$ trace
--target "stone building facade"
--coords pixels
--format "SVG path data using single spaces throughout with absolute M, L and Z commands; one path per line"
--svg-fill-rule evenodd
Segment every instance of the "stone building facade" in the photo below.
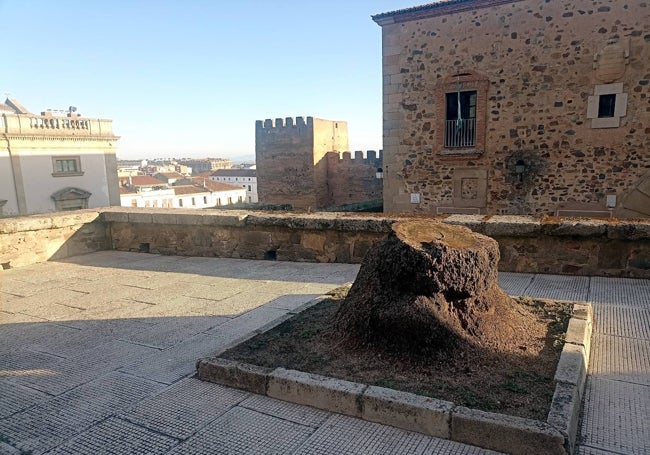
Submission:
M 650 2 L 613 0 L 450 0 L 372 16 L 382 28 L 383 54 L 384 171 L 384 211 L 395 212 L 614 216 L 627 217 L 650 216 Z
M 260 121 L 256 121 L 256 158 L 258 193 L 259 202 L 263 204 L 289 204 L 296 210 L 314 210 L 382 198 L 382 180 L 377 178 L 377 171 L 381 169 L 381 152 L 369 151 L 364 156 L 363 152 L 355 152 L 354 159 L 348 149 L 348 132 L 347 123 L 343 121 L 333 121 L 309 117 L 290 118 Z
M 113 134 L 112 121 L 82 117 L 71 107 L 68 112 L 46 111 L 38 115 L 32 114 L 16 100 L 8 99 L 0 105 L 0 216 L 24 215 L 57 211 L 120 205 L 115 148 L 118 137 Z

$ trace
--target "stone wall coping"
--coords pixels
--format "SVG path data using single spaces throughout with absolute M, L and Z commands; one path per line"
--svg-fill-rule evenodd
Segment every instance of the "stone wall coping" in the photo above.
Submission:
M 577 432 L 581 400 L 584 392 L 593 313 L 590 302 L 575 303 L 574 314 L 569 323 L 572 329 L 564 346 L 555 376 L 556 388 L 546 422 L 471 409 L 449 402 L 400 391 L 373 386 L 282 368 L 270 369 L 218 357 L 198 360 L 197 373 L 199 379 L 245 390 L 290 402 L 314 407 L 433 436 L 517 455 L 537 454 L 557 455 L 573 454 Z M 278 324 L 270 323 L 269 329 Z
M 57 212 L 45 214 L 33 215 L 5 218 L 0 218 L 0 234 L 12 234 L 18 232 L 36 231 L 74 226 L 100 221 L 102 215 L 101 211 L 94 209 L 86 209 L 70 212 Z
M 446 223 L 465 226 L 476 232 L 493 237 L 531 237 L 543 235 L 553 237 L 595 237 L 625 240 L 650 240 L 650 219 L 586 219 L 549 217 L 541 218 L 526 216 L 445 215 L 439 216 L 411 215 L 366 215 L 347 213 L 318 212 L 314 213 L 282 213 L 230 210 L 156 209 L 147 208 L 110 207 L 104 208 L 6 218 L 0 219 L 0 233 L 14 233 L 24 231 L 34 231 L 71 226 L 95 222 L 140 223 L 178 225 L 204 225 L 245 227 L 250 226 L 275 226 L 294 229 L 313 230 L 334 230 L 338 231 L 388 233 L 395 221 L 417 218 L 434 218 Z
M 476 232 L 493 237 L 533 237 L 543 235 L 554 237 L 596 237 L 627 240 L 650 240 L 650 219 L 601 219 L 517 216 L 465 215 L 411 215 L 379 214 L 367 215 L 352 213 L 320 212 L 308 213 L 225 210 L 160 209 L 142 208 L 111 207 L 99 210 L 105 222 L 117 222 L 194 225 L 198 224 L 230 226 L 274 226 L 297 229 L 312 230 L 331 230 L 388 233 L 392 224 L 397 221 L 418 218 L 436 219 L 446 223 L 465 226 Z

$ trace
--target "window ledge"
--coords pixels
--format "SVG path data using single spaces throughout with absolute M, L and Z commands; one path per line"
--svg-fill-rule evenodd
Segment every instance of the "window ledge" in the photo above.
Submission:
M 447 148 L 448 149 L 442 149 L 438 154 L 439 156 L 444 157 L 477 157 L 482 155 L 484 151 L 473 148 L 469 149 L 455 148 L 451 149 Z
M 66 172 L 62 173 L 52 173 L 51 175 L 54 177 L 64 177 L 83 176 L 84 174 L 84 172 Z

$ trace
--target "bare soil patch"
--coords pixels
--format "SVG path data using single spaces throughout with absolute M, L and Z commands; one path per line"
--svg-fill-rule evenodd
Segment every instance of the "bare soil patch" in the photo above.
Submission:
M 511 311 L 518 315 L 516 328 L 500 337 L 497 344 L 461 343 L 452 350 L 417 352 L 397 353 L 362 344 L 341 336 L 334 326 L 335 317 L 348 288 L 340 288 L 329 298 L 306 310 L 275 328 L 229 350 L 222 357 L 267 367 L 281 367 L 400 390 L 453 402 L 457 405 L 545 421 L 554 391 L 553 378 L 561 351 L 570 313 L 570 304 L 526 298 L 515 299 Z

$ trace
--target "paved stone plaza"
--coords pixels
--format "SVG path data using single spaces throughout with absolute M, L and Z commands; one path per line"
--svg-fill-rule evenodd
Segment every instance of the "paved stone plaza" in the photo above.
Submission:
M 28 453 L 75 454 L 130 454 L 137 453 L 204 454 L 222 453 L 361 454 L 488 454 L 493 452 L 267 398 L 193 379 L 196 359 L 215 354 L 249 334 L 338 285 L 354 279 L 359 265 L 274 262 L 169 256 L 107 251 L 0 272 L 0 454 Z M 639 454 L 650 453 L 650 293 L 650 280 L 637 280 L 500 273 L 500 283 L 510 294 L 593 302 L 595 315 L 592 357 L 586 389 L 580 455 Z

